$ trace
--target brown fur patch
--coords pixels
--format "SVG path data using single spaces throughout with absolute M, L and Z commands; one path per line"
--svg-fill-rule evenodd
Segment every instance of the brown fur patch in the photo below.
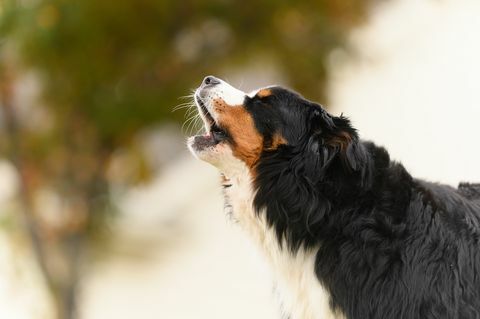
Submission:
M 271 95 L 272 93 L 270 89 L 262 89 L 258 91 L 256 95 L 261 98 L 263 98 Z
M 263 138 L 256 128 L 250 113 L 242 106 L 229 106 L 222 99 L 218 99 L 213 102 L 215 110 L 219 117 L 219 124 L 226 129 L 231 136 L 233 141 L 232 148 L 234 155 L 246 163 L 250 168 L 254 168 L 257 163 L 263 148 Z
M 341 131 L 339 134 L 329 139 L 328 144 L 330 145 L 339 147 L 342 152 L 345 152 L 348 145 L 351 143 L 352 139 L 352 138 L 347 132 Z
M 336 147 L 338 147 L 340 150 L 341 159 L 345 162 L 346 160 L 346 155 L 347 149 L 349 145 L 352 141 L 352 138 L 350 134 L 346 132 L 342 131 L 337 135 L 331 138 L 328 142 L 329 145 Z
M 284 137 L 279 134 L 275 134 L 272 138 L 271 145 L 266 149 L 272 151 L 272 150 L 276 150 L 280 145 L 286 145 L 287 143 L 287 142 L 284 138 Z

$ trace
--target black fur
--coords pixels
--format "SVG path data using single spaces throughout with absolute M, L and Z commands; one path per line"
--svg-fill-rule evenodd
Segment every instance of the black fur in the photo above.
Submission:
M 332 296 L 331 306 L 342 311 L 348 319 L 399 318 L 417 319 L 434 318 L 465 319 L 480 318 L 480 185 L 463 184 L 457 189 L 412 178 L 401 164 L 391 161 L 386 149 L 361 140 L 346 118 L 329 116 L 321 107 L 285 89 L 273 88 L 271 96 L 248 98 L 245 104 L 252 115 L 258 130 L 265 136 L 266 150 L 275 134 L 279 134 L 288 142 L 275 150 L 264 151 L 256 168 L 255 184 L 257 192 L 254 203 L 258 213 L 266 214 L 267 221 L 275 229 L 280 243 L 294 252 L 303 247 L 319 247 L 315 264 L 316 275 Z

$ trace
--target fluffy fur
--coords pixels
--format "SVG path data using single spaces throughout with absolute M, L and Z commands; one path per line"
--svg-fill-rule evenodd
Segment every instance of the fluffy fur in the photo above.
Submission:
M 200 137 L 190 139 L 190 148 L 194 154 L 218 167 L 224 176 L 225 196 L 234 216 L 258 244 L 267 257 L 277 278 L 285 314 L 292 319 L 327 318 L 371 319 L 398 318 L 440 318 L 465 319 L 480 318 L 480 185 L 463 183 L 457 189 L 413 178 L 400 163 L 392 161 L 385 149 L 360 139 L 347 118 L 331 116 L 319 105 L 283 88 L 272 87 L 235 99 L 243 102 L 220 109 L 214 107 L 229 85 L 219 79 L 213 87 L 204 85 L 197 92 L 207 129 L 217 127 L 222 135 L 206 147 Z M 243 158 L 246 146 L 240 142 L 244 139 L 228 121 L 222 122 L 222 114 L 229 112 L 230 108 L 240 108 L 250 117 L 253 128 L 245 127 L 245 134 L 254 134 L 261 145 L 252 145 L 248 159 Z M 201 97 L 202 90 L 210 93 Z

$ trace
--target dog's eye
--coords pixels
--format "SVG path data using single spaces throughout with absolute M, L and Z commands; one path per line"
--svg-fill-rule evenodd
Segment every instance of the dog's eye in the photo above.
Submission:
M 212 133 L 215 138 L 218 139 L 222 139 L 226 137 L 227 136 L 225 132 L 223 131 L 213 131 Z
M 212 128 L 211 133 L 213 137 L 216 141 L 221 141 L 227 139 L 228 135 L 227 134 L 224 130 L 219 128 L 218 126 L 214 125 Z

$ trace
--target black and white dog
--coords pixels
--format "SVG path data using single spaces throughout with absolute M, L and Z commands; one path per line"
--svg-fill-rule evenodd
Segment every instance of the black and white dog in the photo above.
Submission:
M 199 113 L 205 124 L 206 134 L 189 138 L 189 148 L 196 157 L 217 167 L 221 173 L 226 202 L 234 217 L 258 245 L 271 264 L 285 317 L 293 319 L 334 318 L 362 319 L 387 318 L 423 319 L 428 318 L 469 319 L 480 318 L 480 184 L 461 184 L 458 189 L 413 178 L 401 164 L 391 161 L 386 149 L 360 139 L 347 118 L 331 116 L 319 105 L 281 87 L 269 87 L 247 94 L 210 75 L 195 92 L 195 100 Z

